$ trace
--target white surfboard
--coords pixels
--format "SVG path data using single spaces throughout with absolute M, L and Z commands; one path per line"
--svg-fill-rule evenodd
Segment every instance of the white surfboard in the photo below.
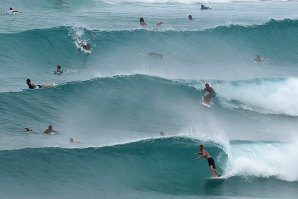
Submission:
M 226 179 L 222 177 L 222 176 L 220 177 L 214 177 L 206 178 L 207 181 L 222 181 Z
M 211 103 L 212 102 L 208 103 L 205 101 L 203 95 L 202 97 L 202 103 L 201 104 L 209 108 L 211 107 Z

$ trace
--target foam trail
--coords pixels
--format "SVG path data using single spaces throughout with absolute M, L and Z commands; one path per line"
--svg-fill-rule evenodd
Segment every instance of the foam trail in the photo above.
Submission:
M 292 143 L 268 142 L 254 142 L 240 143 L 232 144 L 228 151 L 226 151 L 229 157 L 225 171 L 225 176 L 232 176 L 261 177 L 266 178 L 271 177 L 275 177 L 279 179 L 288 181 L 292 182 L 294 181 L 298 181 L 298 171 L 297 167 L 298 159 L 297 153 L 298 147 L 298 140 L 294 139 Z

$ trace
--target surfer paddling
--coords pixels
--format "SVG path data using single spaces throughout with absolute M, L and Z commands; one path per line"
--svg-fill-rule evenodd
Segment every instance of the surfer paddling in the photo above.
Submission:
M 50 84 L 46 85 L 48 84 L 42 85 L 36 85 L 32 83 L 30 79 L 27 79 L 26 82 L 29 88 L 29 89 L 44 88 L 48 88 L 53 87 L 53 84 Z
M 50 134 L 58 132 L 54 130 L 53 129 L 52 125 L 48 125 L 50 126 L 42 133 L 46 134 Z
M 208 104 L 210 104 L 212 98 L 214 98 L 216 94 L 213 88 L 211 86 L 210 87 L 208 83 L 205 84 L 205 88 L 202 92 L 202 95 L 204 99 L 204 103 L 205 102 Z M 205 97 L 204 95 L 207 91 L 208 93 Z
M 26 82 L 28 86 L 30 89 L 34 89 L 38 87 L 41 88 L 41 85 L 36 85 L 32 83 L 30 79 L 27 79 Z
M 11 7 L 10 8 L 6 13 L 7 14 L 11 14 L 22 13 L 16 10 Z
M 144 28 L 146 25 L 147 27 L 147 24 L 142 16 L 139 20 L 140 24 L 140 26 Z
M 200 152 L 196 153 L 196 155 L 201 154 L 201 155 L 197 157 L 199 159 L 203 157 L 205 157 L 207 159 L 208 163 L 209 166 L 211 171 L 215 177 L 219 177 L 221 176 L 216 170 L 216 168 L 214 160 L 209 154 L 206 150 L 203 145 L 200 145 Z
M 260 56 L 261 55 L 256 55 L 255 61 L 258 63 L 260 63 L 262 60 Z

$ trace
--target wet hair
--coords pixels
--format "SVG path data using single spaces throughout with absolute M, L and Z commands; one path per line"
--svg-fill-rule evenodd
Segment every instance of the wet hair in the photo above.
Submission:
M 32 81 L 29 79 L 27 79 L 26 82 L 29 83 Z
M 13 10 L 12 6 L 11 8 L 10 6 L 10 10 Z
M 140 22 L 144 22 L 144 18 L 142 16 L 140 19 Z
M 71 136 L 70 141 L 70 142 L 74 142 L 74 140 Z
M 49 129 L 52 128 L 52 125 L 49 125 Z
M 202 4 L 201 7 L 202 8 L 206 7 Z
M 60 69 L 61 69 L 61 65 L 57 65 L 57 68 Z
M 200 147 L 203 148 L 205 147 L 201 144 Z
M 189 20 L 192 20 L 192 15 L 190 15 L 188 16 Z
M 204 85 L 207 87 L 209 87 L 209 84 L 207 83 Z

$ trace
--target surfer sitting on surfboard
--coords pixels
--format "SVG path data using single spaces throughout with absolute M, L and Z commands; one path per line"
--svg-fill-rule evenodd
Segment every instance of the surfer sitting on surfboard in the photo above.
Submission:
M 195 154 L 200 154 L 202 155 L 197 157 L 199 160 L 201 157 L 205 157 L 207 159 L 208 163 L 209 166 L 211 171 L 215 177 L 219 177 L 222 175 L 218 175 L 220 174 L 216 171 L 216 168 L 214 160 L 204 148 L 204 146 L 202 145 L 200 145 L 200 152 L 199 152 Z
M 203 90 L 202 95 L 204 99 L 204 101 L 206 104 L 210 104 L 212 98 L 215 97 L 216 94 L 213 88 L 211 86 L 210 87 L 208 83 L 205 84 L 205 89 Z M 204 95 L 207 91 L 208 93 L 205 97 Z

